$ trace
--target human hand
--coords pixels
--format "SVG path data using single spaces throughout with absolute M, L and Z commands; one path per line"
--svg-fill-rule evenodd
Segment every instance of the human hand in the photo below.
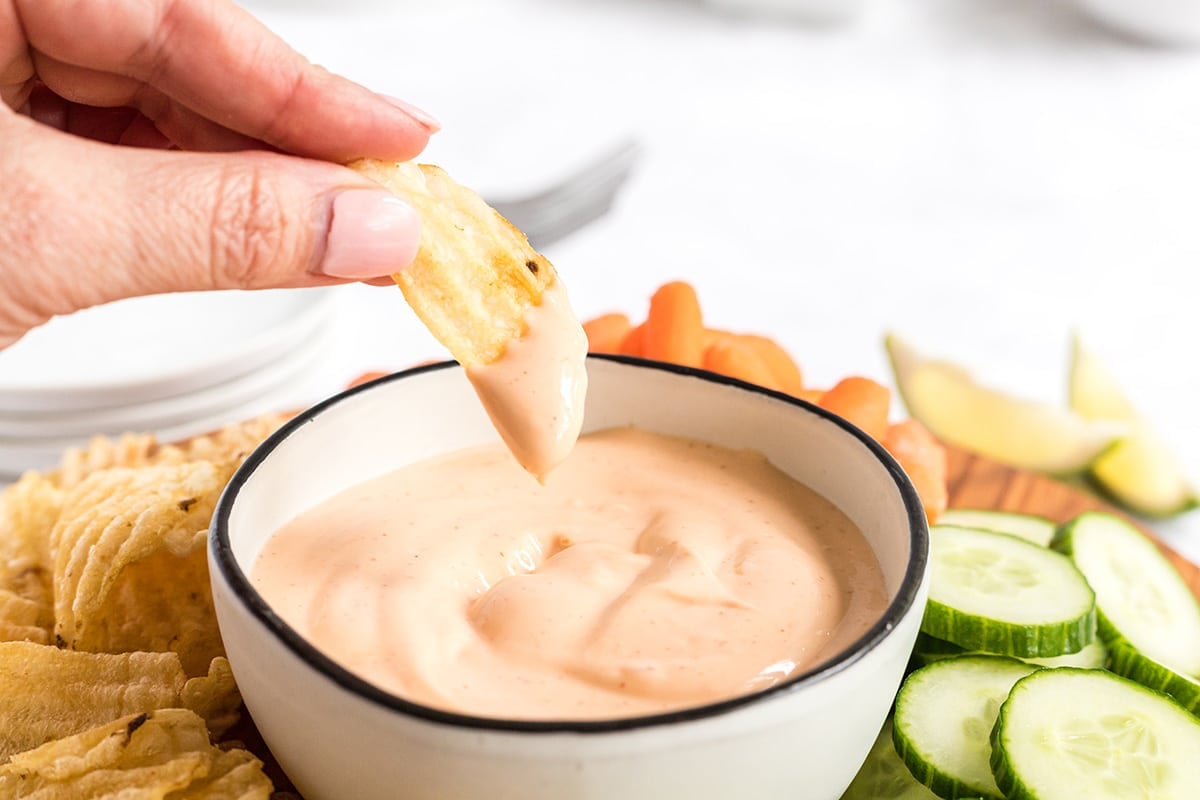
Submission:
M 339 164 L 363 156 L 407 161 L 422 151 L 438 123 L 419 109 L 374 93 L 311 64 L 228 0 L 0 0 L 0 237 L 0 349 L 51 317 L 123 297 L 182 290 L 314 286 L 349 280 L 379 279 L 406 266 L 416 254 L 420 226 L 412 208 Z

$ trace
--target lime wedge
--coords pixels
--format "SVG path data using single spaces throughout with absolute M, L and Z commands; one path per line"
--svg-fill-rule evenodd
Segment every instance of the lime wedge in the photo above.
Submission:
M 1198 505 L 1197 494 L 1180 463 L 1165 441 L 1139 416 L 1110 372 L 1081 342 L 1077 335 L 1073 343 L 1069 375 L 1069 400 L 1072 410 L 1088 420 L 1113 421 L 1128 424 L 1130 435 L 1090 466 L 1090 476 L 1113 499 L 1127 509 L 1146 516 L 1167 517 L 1190 509 Z
M 885 340 L 899 392 L 910 414 L 943 441 L 1017 467 L 1062 475 L 1076 474 L 1085 470 L 1120 441 L 1128 429 L 1128 424 L 1106 420 L 1090 420 L 1070 411 L 1034 401 L 1011 396 L 978 384 L 967 371 L 951 363 L 925 358 L 897 336 L 889 334 Z

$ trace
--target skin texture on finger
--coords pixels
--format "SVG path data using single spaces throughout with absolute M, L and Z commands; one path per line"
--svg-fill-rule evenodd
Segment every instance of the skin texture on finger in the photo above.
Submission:
M 21 108 L 28 98 L 29 84 L 34 75 L 34 68 L 24 31 L 19 20 L 16 7 L 11 0 L 0 0 L 0 99 L 11 108 Z
M 126 107 L 112 108 L 98 108 L 70 103 L 44 87 L 38 87 L 31 95 L 28 105 L 28 116 L 41 124 L 81 137 L 104 143 L 143 147 L 167 148 L 172 144 L 155 126 L 151 121 L 135 109 Z
M 433 129 L 366 89 L 311 64 L 230 0 L 0 0 L 0 4 L 13 3 L 32 49 L 57 62 L 136 79 L 200 114 L 244 135 L 291 153 L 343 162 L 366 154 L 405 161 L 422 151 Z M 73 96 L 79 102 L 100 105 L 87 96 Z
M 152 122 L 167 141 L 183 149 L 217 151 L 233 151 L 266 147 L 264 143 L 219 125 L 153 88 L 135 79 L 71 65 L 36 52 L 34 59 L 39 79 L 55 94 L 79 107 L 130 107 Z M 69 131 L 87 136 L 81 131 Z
M 0 224 L 0 348 L 54 315 L 66 313 L 124 297 L 183 290 L 317 286 L 338 282 L 316 271 L 326 260 L 328 240 L 339 197 L 358 189 L 383 194 L 374 183 L 341 166 L 258 151 L 233 154 L 171 152 L 110 146 L 59 133 L 18 115 L 1 114 L 0 139 L 16 146 L 0 148 L 0 184 L 22 186 L 22 191 L 7 198 L 8 215 Z M 396 264 L 380 273 L 403 268 L 415 253 L 418 231 L 411 229 L 411 252 L 399 249 Z

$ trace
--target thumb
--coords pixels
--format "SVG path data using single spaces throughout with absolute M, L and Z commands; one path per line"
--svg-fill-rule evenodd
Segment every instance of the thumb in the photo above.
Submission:
M 78 139 L 10 115 L 0 132 L 16 144 L 0 153 L 0 185 L 23 188 L 8 199 L 16 212 L 0 217 L 0 246 L 0 273 L 0 344 L 50 317 L 123 297 L 174 291 L 312 286 L 384 276 L 401 270 L 414 259 L 419 241 L 418 214 L 403 201 L 344 167 L 266 152 L 194 153 L 116 147 Z

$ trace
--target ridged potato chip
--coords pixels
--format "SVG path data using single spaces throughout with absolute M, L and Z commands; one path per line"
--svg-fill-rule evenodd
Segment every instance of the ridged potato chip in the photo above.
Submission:
M 85 447 L 72 447 L 65 451 L 58 468 L 47 475 L 48 479 L 62 488 L 69 489 L 77 485 L 90 474 L 102 470 L 117 467 L 139 467 L 162 463 L 161 446 L 154 434 L 144 433 L 126 433 L 114 438 L 99 436 L 92 437 Z M 183 459 L 179 458 L 169 463 L 177 463 Z
M 0 796 L 8 800 L 77 800 L 85 798 L 188 800 L 268 800 L 273 786 L 262 770 L 261 762 L 244 750 L 222 750 L 212 745 L 203 720 L 187 709 L 166 709 L 124 716 L 111 722 L 17 755 L 0 768 Z
M 15 754 L 110 721 L 124 715 L 174 707 L 188 707 L 207 718 L 214 735 L 220 735 L 232 724 L 240 700 L 230 678 L 228 663 L 223 659 L 215 660 L 206 676 L 188 679 L 176 653 L 97 654 L 76 652 L 25 642 L 0 642 L 0 764 Z
M 5 589 L 0 589 L 0 642 L 13 641 L 26 641 L 47 644 L 49 640 L 49 631 L 38 623 L 42 610 L 39 604 Z
M 229 473 L 205 461 L 134 469 L 114 468 L 93 473 L 67 492 L 60 517 L 51 535 L 54 558 L 55 639 L 63 647 L 93 652 L 170 651 L 178 653 L 189 675 L 203 674 L 214 657 L 224 655 L 212 603 L 205 548 L 211 514 Z
M 232 424 L 210 434 L 194 437 L 178 447 L 187 461 L 205 460 L 217 464 L 240 464 L 252 450 L 283 424 L 291 416 L 288 414 L 269 414 L 238 423 Z
M 49 631 L 53 624 L 52 577 L 50 550 L 50 535 L 61 509 L 63 492 L 38 473 L 27 473 L 0 494 L 0 590 L 6 590 L 35 604 L 39 612 L 32 624 Z
M 419 215 L 422 232 L 417 256 L 411 265 L 393 276 L 408 302 L 426 326 L 463 366 L 490 364 L 502 355 L 508 343 L 524 335 L 526 310 L 541 304 L 543 293 L 558 277 L 552 264 L 532 248 L 521 233 L 473 191 L 456 183 L 438 166 L 359 159 L 348 166 L 380 184 L 412 205 Z

